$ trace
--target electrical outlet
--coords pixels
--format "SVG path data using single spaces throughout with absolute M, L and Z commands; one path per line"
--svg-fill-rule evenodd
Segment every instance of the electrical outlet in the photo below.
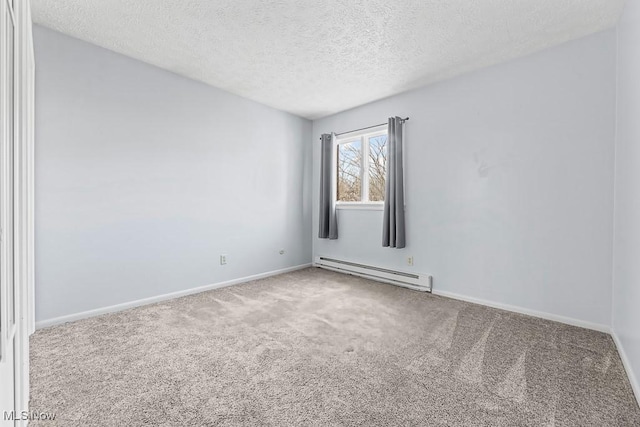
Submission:
M 407 256 L 407 264 L 408 266 L 412 266 L 414 265 L 414 261 L 413 256 L 409 256 L 408 258 Z
M 226 265 L 227 263 L 227 256 L 226 254 L 222 254 L 221 256 L 220 254 L 220 265 Z

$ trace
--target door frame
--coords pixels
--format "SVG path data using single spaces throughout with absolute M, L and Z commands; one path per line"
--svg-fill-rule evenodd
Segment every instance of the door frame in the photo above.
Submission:
M 15 214 L 16 196 L 15 192 L 16 162 L 16 154 L 18 123 L 16 107 L 18 85 L 16 79 L 17 61 L 17 21 L 12 2 L 8 0 L 0 0 L 0 65 L 0 120 L 1 124 L 0 165 L 0 240 L 2 247 L 0 265 L 0 384 L 5 383 L 0 393 L 2 400 L 0 404 L 0 426 L 15 424 L 5 419 L 5 411 L 13 411 L 13 418 L 17 407 L 16 397 L 19 389 L 15 374 L 18 363 L 16 359 L 17 347 L 21 345 L 17 331 L 19 299 L 16 276 L 15 242 L 16 232 Z M 8 76 L 8 72 L 13 74 L 10 82 Z M 12 97 L 7 96 L 11 87 Z M 10 33 L 12 44 L 7 40 Z M 13 53 L 9 54 L 9 45 Z M 7 65 L 12 63 L 12 69 Z M 8 289 L 13 289 L 12 294 Z
M 24 420 L 21 415 L 29 412 L 29 335 L 33 333 L 35 324 L 34 313 L 34 132 L 34 110 L 35 68 L 30 0 L 0 0 L 2 9 L 1 18 L 5 18 L 5 13 L 13 12 L 14 32 L 14 128 L 13 181 L 14 200 L 13 213 L 13 230 L 4 230 L 5 233 L 12 232 L 14 236 L 13 257 L 15 291 L 14 296 L 15 317 L 14 356 L 14 407 L 16 418 L 15 426 L 27 425 L 28 415 Z M 2 296 L 2 314 L 8 319 L 7 293 L 5 289 Z M 2 107 L 0 120 L 4 123 L 7 119 L 6 109 Z M 3 327 L 3 340 L 2 351 L 5 352 L 7 336 Z M 7 52 L 2 47 L 0 54 L 4 58 Z M 0 424 L 4 423 L 3 414 L 0 410 Z M 8 208 L 3 204 L 2 209 Z
M 23 411 L 29 411 L 29 337 L 35 330 L 35 315 L 34 280 L 35 276 L 34 251 L 34 151 L 35 85 L 35 58 L 34 54 L 30 0 L 14 0 L 16 18 L 17 40 L 16 82 L 19 89 L 16 108 L 18 120 L 17 126 L 18 146 L 16 159 L 17 173 L 14 179 L 19 202 L 16 207 L 14 220 L 18 232 L 16 240 L 16 267 L 19 298 L 16 302 L 19 309 L 20 316 L 17 321 L 19 338 L 16 342 L 16 407 Z

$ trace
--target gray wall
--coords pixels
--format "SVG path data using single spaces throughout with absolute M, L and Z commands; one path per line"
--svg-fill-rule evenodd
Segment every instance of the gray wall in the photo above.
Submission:
M 309 181 L 311 122 L 264 106 L 38 26 L 34 31 L 37 64 L 36 91 L 36 317 L 37 321 L 307 263 L 311 261 Z M 228 266 L 219 266 L 219 254 L 228 254 Z
M 608 326 L 611 322 L 616 33 L 608 31 L 530 56 L 315 121 L 312 134 L 309 122 L 43 28 L 36 28 L 37 90 L 36 317 L 37 321 L 307 263 L 313 253 L 432 274 L 438 290 Z M 406 126 L 408 247 L 400 251 L 380 247 L 382 211 L 340 210 L 340 240 L 331 242 L 317 239 L 318 139 L 322 132 L 348 130 L 382 122 L 395 114 L 412 117 Z M 218 256 L 224 252 L 230 258 L 227 266 L 219 266 Z M 414 256 L 414 267 L 406 266 L 406 256 Z
M 616 148 L 616 165 L 614 271 L 613 304 L 613 328 L 621 343 L 631 370 L 630 375 L 638 397 L 640 400 L 640 228 L 640 30 L 640 1 L 628 1 L 618 29 L 618 118 Z
M 314 256 L 322 255 L 434 275 L 434 289 L 610 327 L 611 321 L 613 174 L 614 157 L 616 33 L 612 30 L 565 44 L 556 48 L 315 121 L 313 127 L 314 170 L 313 223 Z M 346 131 L 386 121 L 388 115 L 411 116 L 406 125 L 406 194 L 408 244 L 405 250 L 381 248 L 382 211 L 340 210 L 338 216 L 340 236 L 337 242 L 317 239 L 317 204 L 319 164 L 319 137 L 321 133 Z M 407 256 L 414 256 L 414 267 L 406 266 Z

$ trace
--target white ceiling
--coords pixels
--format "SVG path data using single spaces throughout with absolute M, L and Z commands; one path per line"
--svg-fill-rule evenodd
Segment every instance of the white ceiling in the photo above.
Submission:
M 34 22 L 70 35 L 277 108 L 312 119 L 331 114 L 465 72 L 517 57 L 614 26 L 621 12 L 625 0 L 262 0 L 32 0 Z

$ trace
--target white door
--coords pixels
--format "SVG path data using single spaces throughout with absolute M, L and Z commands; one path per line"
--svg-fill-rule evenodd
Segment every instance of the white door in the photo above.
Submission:
M 1 132 L 0 169 L 0 328 L 0 426 L 15 426 L 16 410 L 16 330 L 17 290 L 15 276 L 15 226 L 14 222 L 16 205 L 15 201 L 16 133 L 16 86 L 15 82 L 16 54 L 16 23 L 12 0 L 0 0 L 2 3 L 0 15 L 1 22 L 0 49 L 1 64 L 0 77 L 1 81 L 0 100 Z

